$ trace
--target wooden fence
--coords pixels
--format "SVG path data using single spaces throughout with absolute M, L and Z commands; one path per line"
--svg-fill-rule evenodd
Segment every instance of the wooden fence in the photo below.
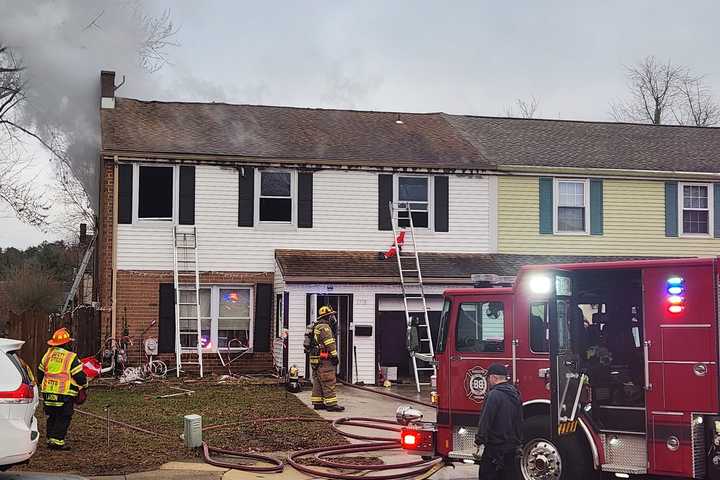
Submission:
M 100 313 L 91 308 L 80 308 L 73 313 L 69 313 L 64 316 L 56 315 L 49 315 L 39 312 L 25 312 L 20 315 L 10 312 L 8 326 L 8 337 L 26 342 L 20 352 L 23 359 L 35 369 L 39 363 L 48 347 L 47 342 L 57 328 L 65 327 L 70 330 L 74 339 L 73 350 L 81 357 L 92 356 L 96 354 L 100 347 Z

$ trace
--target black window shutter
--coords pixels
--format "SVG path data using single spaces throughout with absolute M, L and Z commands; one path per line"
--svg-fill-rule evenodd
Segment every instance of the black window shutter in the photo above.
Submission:
M 194 225 L 195 221 L 195 166 L 180 166 L 179 197 L 179 215 L 178 220 L 180 225 Z
M 256 286 L 256 301 L 254 325 L 254 335 L 253 350 L 256 352 L 266 352 L 270 351 L 270 343 L 273 303 L 273 285 L 270 283 L 258 283 Z
M 433 206 L 435 230 L 437 232 L 449 232 L 449 180 L 447 176 L 435 176 L 434 179 L 434 208 Z
M 132 203 L 133 195 L 133 165 L 129 164 L 120 164 L 118 167 L 118 223 L 123 224 L 132 224 L 132 213 L 133 207 Z
M 302 172 L 298 174 L 298 217 L 298 228 L 312 228 L 313 224 L 313 172 Z
M 393 175 L 379 174 L 378 177 L 378 230 L 391 230 L 392 228 L 389 205 L 393 200 Z
M 238 226 L 245 227 L 250 227 L 254 226 L 254 168 L 250 167 L 244 167 L 239 170 L 239 198 L 238 221 Z
M 175 350 L 175 308 L 174 285 L 170 283 L 161 283 L 159 286 L 159 313 L 158 326 L 159 330 L 158 339 L 158 349 L 159 353 L 173 353 Z

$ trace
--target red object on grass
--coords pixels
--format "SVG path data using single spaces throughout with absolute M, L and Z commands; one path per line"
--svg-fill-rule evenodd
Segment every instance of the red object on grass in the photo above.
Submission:
M 80 360 L 83 366 L 83 371 L 88 378 L 88 379 L 92 379 L 100 375 L 102 369 L 102 365 L 96 358 L 92 357 L 87 357 Z

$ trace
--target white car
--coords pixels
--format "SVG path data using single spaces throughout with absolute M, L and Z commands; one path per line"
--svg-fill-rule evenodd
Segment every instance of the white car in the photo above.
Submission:
M 18 355 L 20 349 L 24 343 L 23 341 L 0 338 L 0 439 L 0 471 L 8 469 L 13 465 L 28 461 L 36 451 L 39 435 L 37 421 L 34 414 L 39 402 L 38 389 L 31 371 L 25 362 Z

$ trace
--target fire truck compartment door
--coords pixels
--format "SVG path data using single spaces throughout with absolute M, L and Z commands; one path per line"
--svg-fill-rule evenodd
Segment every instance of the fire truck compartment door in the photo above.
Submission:
M 553 428 L 554 435 L 559 436 L 568 429 L 561 428 L 562 425 L 574 422 L 579 412 L 580 404 L 580 395 L 585 379 L 579 370 L 579 356 L 573 342 L 577 336 L 572 332 L 578 332 L 578 327 L 574 324 L 582 321 L 576 313 L 574 298 L 574 279 L 572 273 L 567 271 L 552 271 L 544 274 L 550 275 L 551 280 L 548 304 L 548 321 L 550 341 L 551 401 Z

